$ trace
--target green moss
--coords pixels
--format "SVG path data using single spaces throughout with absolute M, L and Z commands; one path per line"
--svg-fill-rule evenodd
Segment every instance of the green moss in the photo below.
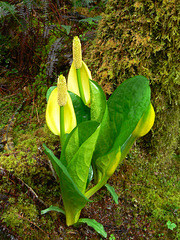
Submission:
M 49 239 L 48 236 L 47 232 L 43 229 L 42 222 L 40 227 L 40 220 L 38 210 L 37 210 L 35 205 L 30 203 L 26 200 L 25 202 L 23 195 L 21 199 L 21 197 L 18 198 L 18 202 L 15 204 L 11 202 L 10 205 L 6 211 L 2 214 L 1 219 L 4 225 L 5 223 L 9 228 L 18 235 L 23 237 L 23 239 L 37 239 L 41 238 L 45 239 Z M 51 222 L 51 226 L 46 226 L 52 229 L 53 229 L 52 224 Z
M 17 138 L 15 148 L 10 151 L 0 153 L 0 167 L 6 170 L 6 174 L 0 176 L 1 180 L 0 191 L 3 196 L 8 196 L 8 203 L 1 202 L 3 209 L 0 219 L 6 226 L 19 236 L 21 236 L 25 239 L 48 239 L 49 234 L 54 237 L 54 225 L 57 218 L 57 214 L 54 215 L 52 220 L 51 215 L 41 216 L 40 211 L 46 208 L 45 204 L 48 206 L 55 204 L 59 201 L 60 193 L 59 185 L 53 176 L 53 174 L 50 168 L 48 160 L 45 154 L 43 154 L 42 143 L 46 143 L 50 148 L 54 148 L 58 154 L 59 149 L 59 138 L 53 136 L 51 139 L 51 135 L 47 127 L 44 127 L 34 131 L 26 132 L 26 134 L 22 134 Z M 14 135 L 18 134 L 16 131 Z
M 152 131 L 143 141 L 148 144 L 147 153 L 151 152 L 158 157 L 158 161 L 164 161 L 163 159 L 171 157 L 173 153 L 178 146 L 179 137 L 179 130 L 180 76 L 180 70 L 178 61 L 179 57 L 179 39 L 178 24 L 179 20 L 178 9 L 178 5 L 176 0 L 170 1 L 163 1 L 159 0 L 155 1 L 150 0 L 146 1 L 142 0 L 131 1 L 123 0 L 109 0 L 106 6 L 105 13 L 102 14 L 102 19 L 98 27 L 97 36 L 89 50 L 86 57 L 86 61 L 93 74 L 93 78 L 101 84 L 107 94 L 111 94 L 118 85 L 125 80 L 135 75 L 145 75 L 150 81 L 152 92 L 152 101 L 156 114 L 155 124 Z
M 115 186 L 117 192 L 119 191 L 120 198 L 126 194 L 127 194 L 127 198 L 131 198 L 132 206 L 129 206 L 129 209 L 133 210 L 134 213 L 138 212 L 138 216 L 148 216 L 148 220 L 152 230 L 154 228 L 154 236 L 158 235 L 159 231 L 165 235 L 169 239 L 177 239 L 178 232 L 178 228 L 173 231 L 168 231 L 166 224 L 169 220 L 174 223 L 178 226 L 180 198 L 178 193 L 179 191 L 179 181 L 178 177 L 179 171 L 179 162 L 177 158 L 174 158 L 165 162 L 163 166 L 160 162 L 154 161 L 142 153 L 140 154 L 139 150 L 136 145 L 136 154 L 129 154 L 128 158 L 125 160 L 118 173 L 119 177 L 121 180 L 121 187 Z M 122 208 L 120 207 L 119 211 L 122 211 Z M 117 225 L 119 221 L 117 216 Z M 125 210 L 128 212 L 128 209 Z

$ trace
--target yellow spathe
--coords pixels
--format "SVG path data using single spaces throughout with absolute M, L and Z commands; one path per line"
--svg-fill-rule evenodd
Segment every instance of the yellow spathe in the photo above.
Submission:
M 46 121 L 47 125 L 53 134 L 61 136 L 60 135 L 60 106 L 58 105 L 57 98 L 57 88 L 55 88 L 51 93 L 48 100 L 46 111 Z M 76 118 L 73 105 L 70 96 L 68 92 L 67 95 L 67 102 L 65 106 L 64 107 L 64 113 L 65 129 L 65 133 L 70 133 L 76 126 Z
M 82 60 L 82 67 L 80 69 L 81 78 L 82 86 L 84 92 L 86 103 L 86 105 L 89 105 L 90 103 L 90 88 L 89 79 L 92 79 L 91 73 L 86 64 Z M 68 76 L 67 87 L 68 85 L 68 90 L 80 96 L 78 84 L 76 69 L 73 62 L 70 69 Z
M 155 118 L 155 114 L 154 109 L 151 103 L 150 104 L 147 109 L 146 111 L 141 118 L 132 134 L 134 136 L 138 138 L 143 136 L 147 134 L 150 130 L 152 127 L 154 123 Z

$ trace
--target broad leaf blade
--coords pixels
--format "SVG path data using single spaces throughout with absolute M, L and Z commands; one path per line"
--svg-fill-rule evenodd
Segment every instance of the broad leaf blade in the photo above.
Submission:
M 129 137 L 135 128 L 144 113 L 149 105 L 150 101 L 150 95 L 151 93 L 148 79 L 142 76 L 136 76 L 129 79 L 122 83 L 114 92 L 111 96 L 108 101 L 109 117 L 110 115 L 111 125 L 114 129 L 114 135 L 119 138 L 119 145 L 122 146 L 123 144 Z
M 75 154 L 74 156 L 69 162 L 67 166 L 67 169 L 69 173 L 79 190 L 83 193 L 85 192 L 87 181 L 88 179 L 89 169 L 91 165 L 92 156 L 94 151 L 99 132 L 99 123 L 98 123 L 94 121 L 86 121 L 88 122 L 84 122 L 77 127 L 77 129 L 79 136 L 79 140 L 80 146 L 78 150 Z
M 113 139 L 112 132 L 109 119 L 109 114 L 105 95 L 102 89 L 96 82 L 90 81 L 91 97 L 92 100 L 91 105 L 91 118 L 101 123 L 99 135 L 97 141 L 92 163 L 94 172 L 94 178 L 96 183 L 101 180 L 101 177 L 106 175 L 106 172 L 112 157 L 116 158 L 115 157 L 117 152 L 112 152 L 111 150 L 113 143 Z M 114 167 L 114 163 L 112 163 L 113 165 Z M 110 151 L 111 153 L 108 152 Z
M 120 147 L 115 144 L 110 150 L 107 154 L 104 155 L 97 158 L 95 162 L 97 170 L 98 170 L 98 181 L 100 181 L 102 177 L 106 177 L 107 179 L 111 177 L 111 176 L 114 172 L 119 164 L 121 159 L 121 151 Z
M 94 133 L 97 128 L 99 124 L 95 121 L 86 121 L 81 123 L 68 135 L 61 153 L 61 161 L 66 167 L 79 149 L 82 144 Z
M 90 84 L 91 100 L 91 120 L 94 120 L 98 122 L 101 122 L 103 118 L 106 107 L 106 98 L 104 93 L 101 87 L 94 81 L 90 80 Z
M 51 161 L 53 166 L 56 169 L 58 177 L 59 177 L 61 190 L 64 206 L 66 214 L 66 218 L 68 214 L 69 215 L 76 216 L 79 211 L 84 207 L 88 200 L 79 190 L 73 181 L 66 168 L 60 161 L 53 153 L 49 148 L 48 149 L 44 143 L 43 146 L 45 148 L 45 152 Z
M 107 233 L 106 233 L 102 224 L 98 223 L 95 219 L 81 218 L 80 218 L 78 222 L 79 223 L 85 223 L 89 226 L 91 227 L 102 236 L 105 238 L 107 237 Z
M 112 147 L 113 141 L 113 139 L 111 133 L 112 132 L 111 129 L 109 122 L 109 116 L 106 99 L 105 95 L 102 89 L 96 82 L 92 81 L 90 81 L 91 97 L 91 119 L 94 120 L 95 120 L 101 123 L 100 131 L 96 145 L 96 148 L 94 153 L 93 160 L 94 160 L 108 152 L 108 150 Z
M 71 97 L 75 112 L 76 116 L 77 124 L 79 124 L 84 121 L 90 120 L 90 108 L 89 108 L 85 105 L 80 97 L 74 93 L 69 91 L 70 97 Z

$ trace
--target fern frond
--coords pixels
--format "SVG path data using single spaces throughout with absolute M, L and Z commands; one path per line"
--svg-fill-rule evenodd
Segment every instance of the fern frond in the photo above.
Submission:
M 33 0 L 23 0 L 24 5 L 27 9 L 29 13 L 31 13 L 33 6 Z
M 10 4 L 6 2 L 0 2 L 0 18 L 4 17 L 10 14 L 14 16 L 16 19 L 15 15 L 16 13 L 16 9 L 15 5 Z
M 95 1 L 93 0 L 74 0 L 74 6 L 77 7 L 83 7 L 83 6 L 87 7 L 91 6 L 89 5 Z
M 43 9 L 45 17 L 46 21 L 47 20 L 48 12 L 49 3 L 48 0 L 44 0 L 42 1 L 43 5 Z
M 52 72 L 53 74 L 54 67 L 58 60 L 57 55 L 57 51 L 59 48 L 60 47 L 62 38 L 58 38 L 52 45 L 50 51 L 48 55 L 47 64 L 47 71 L 46 69 L 47 76 L 52 77 Z

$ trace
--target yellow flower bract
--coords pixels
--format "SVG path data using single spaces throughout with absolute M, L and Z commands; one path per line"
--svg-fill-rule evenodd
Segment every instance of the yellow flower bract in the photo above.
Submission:
M 61 136 L 60 135 L 60 106 L 58 105 L 57 98 L 58 92 L 56 87 L 51 93 L 48 100 L 46 111 L 46 121 L 47 125 L 53 134 Z M 70 133 L 76 126 L 76 118 L 73 106 L 69 93 L 67 93 L 67 102 L 65 106 L 64 107 L 65 128 L 65 132 L 68 133 Z
M 133 135 L 138 138 L 143 136 L 147 134 L 151 129 L 154 123 L 155 118 L 155 114 L 154 109 L 151 103 L 150 104 L 148 107 L 148 108 L 141 118 L 132 134 Z
M 91 73 L 86 64 L 82 60 L 82 66 L 80 70 L 81 78 L 84 94 L 85 95 L 86 105 L 89 105 L 90 103 L 90 88 L 89 79 L 92 79 Z M 74 60 L 73 62 L 70 69 L 68 76 L 68 90 L 80 96 L 79 90 L 77 77 L 75 65 L 74 67 Z

